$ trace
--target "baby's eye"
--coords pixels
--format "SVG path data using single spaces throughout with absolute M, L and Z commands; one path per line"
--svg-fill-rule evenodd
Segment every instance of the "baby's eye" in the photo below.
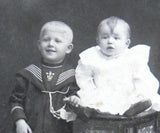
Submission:
M 115 40 L 121 39 L 118 37 L 114 37 Z
M 108 39 L 108 36 L 104 36 L 104 37 L 101 38 L 103 39 Z
M 56 37 L 55 42 L 59 43 L 63 42 L 59 39 L 57 38 Z

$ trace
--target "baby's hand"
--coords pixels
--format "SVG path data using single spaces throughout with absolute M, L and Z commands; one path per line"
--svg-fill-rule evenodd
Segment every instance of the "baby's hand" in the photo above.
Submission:
M 32 131 L 30 127 L 26 122 L 24 119 L 20 119 L 16 121 L 16 133 L 32 133 Z
M 63 99 L 65 102 L 68 102 L 72 105 L 76 107 L 78 107 L 80 104 L 80 98 L 76 96 L 69 96 L 71 97 L 67 97 Z

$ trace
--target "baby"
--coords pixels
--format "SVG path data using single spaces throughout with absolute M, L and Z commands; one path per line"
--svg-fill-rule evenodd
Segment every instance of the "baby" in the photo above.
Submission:
M 76 71 L 76 80 L 80 90 L 77 92 L 80 98 L 80 101 L 77 100 L 81 106 L 93 108 L 98 110 L 102 112 L 107 112 L 116 115 L 116 114 L 123 115 L 131 109 L 134 109 L 130 112 L 134 111 L 139 113 L 143 111 L 151 106 L 154 110 L 160 110 L 160 105 L 158 102 L 160 99 L 159 95 L 157 93 L 159 87 L 159 83 L 158 81 L 151 72 L 148 65 L 149 53 L 150 47 L 146 45 L 138 45 L 133 47 L 129 49 L 130 39 L 130 28 L 127 22 L 117 17 L 110 17 L 105 19 L 99 24 L 98 29 L 97 41 L 98 45 L 90 48 L 80 53 L 80 59 L 77 66 Z

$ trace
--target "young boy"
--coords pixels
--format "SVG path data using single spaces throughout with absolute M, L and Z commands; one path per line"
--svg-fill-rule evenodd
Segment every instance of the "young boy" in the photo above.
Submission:
M 80 96 L 80 101 L 75 98 L 76 103 L 81 105 L 81 106 L 93 108 L 98 110 L 101 112 L 107 112 L 114 115 L 125 115 L 130 116 L 135 115 L 149 108 L 152 103 L 152 108 L 156 110 L 160 110 L 160 98 L 157 92 L 159 87 L 159 83 L 158 81 L 151 72 L 148 65 L 149 51 L 149 46 L 143 45 L 138 45 L 130 49 L 128 49 L 130 42 L 130 28 L 128 24 L 123 20 L 117 17 L 109 17 L 101 22 L 98 27 L 98 31 L 97 40 L 98 45 L 88 49 L 84 51 L 80 54 L 80 59 L 78 65 L 76 69 L 76 79 L 77 83 L 80 88 L 78 92 L 79 98 Z
M 75 114 L 67 111 L 66 106 L 63 100 L 66 97 L 72 97 L 72 95 L 76 94 L 77 88 L 75 82 L 75 70 L 72 66 L 67 60 L 66 55 L 70 54 L 73 48 L 72 39 L 73 41 L 73 33 L 70 27 L 62 22 L 56 21 L 52 21 L 43 25 L 43 26 L 40 32 L 40 38 L 38 42 L 38 48 L 40 52 L 42 58 L 40 64 L 37 65 L 33 64 L 20 71 L 16 74 L 16 85 L 10 98 L 10 103 L 12 107 L 11 114 L 15 123 L 16 129 L 16 133 L 70 133 L 72 129 L 71 128 L 71 123 L 65 123 L 74 119 Z

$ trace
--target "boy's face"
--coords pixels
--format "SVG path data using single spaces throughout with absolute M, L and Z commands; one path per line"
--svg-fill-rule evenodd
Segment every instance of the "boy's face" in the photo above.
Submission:
M 117 55 L 121 53 L 127 48 L 128 48 L 128 47 L 130 43 L 130 39 L 128 39 L 127 34 L 128 30 L 127 32 L 127 27 L 122 23 L 121 22 L 117 22 L 117 23 L 113 29 L 111 31 L 111 28 L 107 25 L 102 25 L 100 29 L 98 34 L 97 41 L 101 49 L 102 53 L 108 56 L 113 56 Z
M 42 57 L 44 61 L 44 62 L 52 64 L 56 64 L 61 63 L 64 59 L 66 54 L 69 54 L 72 50 L 73 46 L 71 42 L 69 42 L 68 38 L 67 38 L 65 33 L 60 31 L 54 31 L 48 30 L 44 30 L 42 35 L 40 36 L 40 40 L 38 44 L 39 49 L 41 53 Z

